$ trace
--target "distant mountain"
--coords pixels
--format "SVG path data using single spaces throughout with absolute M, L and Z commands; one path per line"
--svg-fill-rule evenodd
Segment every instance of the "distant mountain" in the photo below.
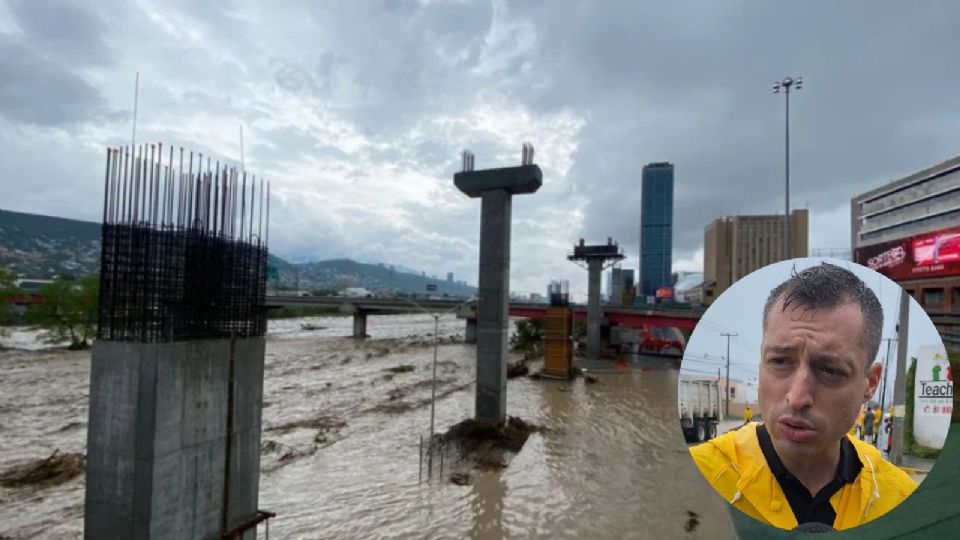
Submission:
M 100 260 L 100 224 L 91 222 L 0 210 L 0 265 L 11 269 L 19 275 L 37 278 L 49 278 L 55 276 L 77 276 L 98 272 Z
M 0 210 L 0 267 L 11 268 L 18 276 L 44 279 L 59 276 L 79 276 L 99 272 L 101 224 L 56 217 Z M 295 264 L 270 254 L 268 265 L 276 270 L 276 278 L 270 280 L 270 285 L 309 291 L 338 290 L 344 286 L 365 288 L 372 292 L 391 290 L 412 293 L 425 293 L 428 284 L 436 284 L 436 291 L 432 294 L 466 296 L 475 294 L 476 289 L 463 283 L 434 279 L 417 274 L 402 271 L 388 263 L 366 264 L 344 259 Z
M 436 285 L 436 290 L 430 294 L 458 296 L 470 296 L 476 293 L 476 288 L 461 282 L 453 282 L 400 271 L 390 265 L 384 263 L 372 264 L 361 263 L 347 259 L 336 259 L 318 262 L 304 263 L 278 268 L 280 284 L 301 290 L 338 289 L 343 286 L 362 287 L 372 292 L 377 292 L 390 290 L 411 293 L 426 293 L 426 287 L 431 284 Z

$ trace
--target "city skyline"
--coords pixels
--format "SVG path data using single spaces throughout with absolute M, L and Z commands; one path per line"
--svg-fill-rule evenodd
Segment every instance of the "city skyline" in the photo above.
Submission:
M 952 5 L 882 5 L 865 12 L 855 6 L 756 5 L 622 4 L 603 11 L 581 4 L 556 12 L 549 4 L 488 2 L 458 4 L 399 2 L 286 5 L 283 10 L 265 10 L 250 2 L 211 7 L 182 2 L 160 4 L 7 2 L 0 5 L 0 65 L 17 87 L 0 91 L 0 159 L 5 209 L 97 221 L 103 199 L 97 196 L 105 147 L 130 143 L 135 75 L 140 72 L 137 141 L 197 146 L 206 154 L 240 164 L 240 125 L 244 126 L 244 164 L 272 183 L 271 243 L 274 253 L 294 261 L 340 258 L 395 264 L 442 276 L 448 271 L 472 284 L 476 281 L 478 209 L 459 196 L 451 182 L 463 148 L 474 150 L 478 168 L 517 165 L 522 141 L 532 142 L 545 179 L 541 193 L 515 204 L 511 290 L 540 292 L 550 279 L 568 279 L 574 292 L 586 290 L 586 274 L 564 259 L 570 245 L 582 237 L 592 244 L 614 236 L 625 249 L 624 268 L 638 268 L 640 172 L 645 163 L 667 159 L 683 172 L 674 196 L 673 271 L 701 269 L 703 227 L 718 215 L 782 213 L 782 100 L 769 93 L 769 81 L 798 72 L 811 86 L 791 102 L 791 208 L 810 208 L 810 248 L 845 248 L 850 238 L 850 197 L 954 156 L 960 129 L 952 91 L 960 75 L 945 69 L 953 42 Z

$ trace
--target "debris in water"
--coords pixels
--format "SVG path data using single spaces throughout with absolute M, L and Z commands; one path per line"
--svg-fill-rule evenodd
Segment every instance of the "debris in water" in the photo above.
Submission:
M 265 431 L 287 431 L 300 428 L 307 429 L 328 429 L 345 427 L 348 423 L 332 416 L 321 415 L 313 418 L 289 422 L 266 428 Z
M 585 383 L 588 384 L 593 384 L 599 382 L 599 379 L 593 376 L 587 375 L 585 377 Z
M 415 366 L 406 364 L 401 365 L 389 368 L 385 368 L 384 370 L 395 374 L 411 372 L 415 370 Z
M 340 363 L 341 365 L 345 365 L 351 362 L 353 358 L 349 357 L 345 357 Z
M 49 457 L 25 465 L 13 467 L 0 473 L 0 486 L 11 488 L 31 486 L 48 486 L 62 484 L 84 473 L 85 467 L 85 456 L 81 453 L 68 453 L 60 454 L 57 448 Z
M 687 510 L 688 519 L 684 528 L 686 532 L 691 532 L 695 530 L 699 524 L 699 517 L 700 517 L 697 513 Z
M 261 454 L 269 454 L 277 452 L 282 452 L 275 462 L 267 462 L 261 459 L 261 469 L 265 472 L 272 472 L 288 464 L 316 453 L 318 447 L 315 443 L 307 449 L 303 450 L 271 440 L 265 440 L 261 445 Z
M 379 404 L 367 410 L 366 412 L 379 412 L 391 414 L 403 413 L 429 405 L 431 401 L 429 397 L 414 401 L 403 401 L 398 399 L 406 396 L 407 390 L 417 387 L 431 384 L 430 380 L 421 381 L 405 389 L 399 388 L 392 390 L 388 395 L 388 401 Z M 451 394 L 466 388 L 473 383 L 467 383 L 446 388 L 444 391 L 438 391 L 436 398 L 439 400 Z M 452 379 L 443 379 L 438 381 L 438 386 L 452 381 Z M 399 392 L 398 398 L 391 397 L 391 394 L 396 391 Z
M 526 422 L 519 418 L 511 416 L 503 423 L 495 424 L 480 422 L 474 419 L 467 419 L 453 426 L 444 434 L 440 436 L 440 443 L 458 443 L 462 448 L 465 455 L 480 453 L 491 450 L 504 450 L 515 453 L 520 451 L 530 434 L 542 430 L 541 426 Z
M 450 481 L 454 484 L 461 486 L 471 485 L 471 476 L 469 472 L 457 472 L 450 475 Z
M 530 371 L 527 363 L 522 360 L 514 363 L 509 363 L 507 367 L 507 378 L 514 378 L 526 375 L 528 375 Z
M 71 422 L 60 429 L 59 432 L 63 432 L 82 427 L 85 425 L 83 422 Z
M 307 331 L 315 331 L 324 330 L 328 327 L 316 325 L 308 323 L 304 323 L 302 324 L 301 325 L 301 329 Z

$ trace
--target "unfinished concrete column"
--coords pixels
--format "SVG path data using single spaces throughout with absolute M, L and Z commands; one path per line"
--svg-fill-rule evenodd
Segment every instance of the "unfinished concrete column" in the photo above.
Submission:
M 266 321 L 265 299 L 267 250 L 263 222 L 265 196 L 262 187 L 226 168 L 198 174 L 175 169 L 172 148 L 161 169 L 159 147 L 156 156 L 144 146 L 135 157 L 133 151 L 108 150 L 103 222 L 98 332 L 92 355 L 84 521 L 85 538 L 199 540 L 226 536 L 248 540 L 256 538 L 255 523 L 267 516 L 258 509 L 259 467 Z
M 465 334 L 465 343 L 477 343 L 477 319 L 473 318 L 466 319 Z
M 597 359 L 599 355 L 602 318 L 602 312 L 600 302 L 600 289 L 602 272 L 609 261 L 615 262 L 623 259 L 624 255 L 620 251 L 618 244 L 614 243 L 609 237 L 606 245 L 586 245 L 584 239 L 580 239 L 579 244 L 575 245 L 573 253 L 567 258 L 580 264 L 585 264 L 588 270 L 588 299 L 587 322 L 587 354 L 590 359 Z
M 473 155 L 466 151 L 463 155 L 463 171 L 455 174 L 454 180 L 456 187 L 469 196 L 481 198 L 481 220 L 477 333 L 477 363 L 476 420 L 486 422 L 498 423 L 506 420 L 506 385 L 509 297 L 510 242 L 512 195 L 536 192 L 542 184 L 542 172 L 533 162 L 533 148 L 524 143 L 522 166 L 473 171 Z
M 352 338 L 363 339 L 368 337 L 366 330 L 367 326 L 367 313 L 363 311 L 358 310 L 353 313 L 353 331 Z
M 503 190 L 487 190 L 482 195 L 480 248 L 479 297 L 479 317 L 477 325 L 477 380 L 476 415 L 478 420 L 501 421 L 506 417 L 506 378 L 509 326 L 509 271 L 511 195 Z
M 592 259 L 588 261 L 588 290 L 587 319 L 587 353 L 589 358 L 594 359 L 598 358 L 600 347 L 600 342 L 602 318 L 601 304 L 600 300 L 601 288 L 601 279 L 604 261 L 601 259 Z

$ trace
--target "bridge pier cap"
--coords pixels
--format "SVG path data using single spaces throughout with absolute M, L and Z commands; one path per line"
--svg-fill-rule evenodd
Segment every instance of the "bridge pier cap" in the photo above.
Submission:
M 542 185 L 542 170 L 536 165 L 530 164 L 520 166 L 490 169 L 475 171 L 463 171 L 454 174 L 454 184 L 462 192 L 472 198 L 480 197 L 484 191 L 493 190 L 504 190 L 513 195 L 535 193 Z

